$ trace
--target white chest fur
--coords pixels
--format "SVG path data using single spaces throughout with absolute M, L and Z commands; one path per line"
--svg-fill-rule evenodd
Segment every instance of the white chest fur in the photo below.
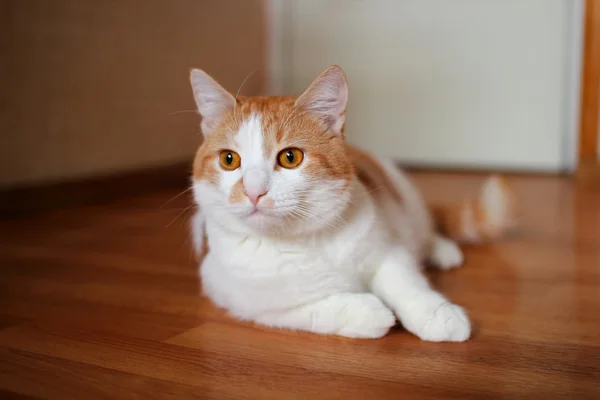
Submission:
M 350 207 L 344 215 L 343 223 L 318 234 L 292 238 L 280 238 L 240 235 L 229 232 L 216 222 L 207 218 L 206 227 L 210 251 L 201 267 L 201 274 L 204 291 L 216 304 L 243 318 L 250 318 L 266 312 L 294 307 L 334 293 L 365 291 L 365 284 L 385 252 L 386 235 L 377 219 L 374 206 L 369 198 L 357 205 Z

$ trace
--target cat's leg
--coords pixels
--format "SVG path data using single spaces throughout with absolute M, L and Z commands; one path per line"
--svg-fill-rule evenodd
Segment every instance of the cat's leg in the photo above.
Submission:
M 428 262 L 434 266 L 442 270 L 450 270 L 459 267 L 463 262 L 463 255 L 459 246 L 453 241 L 440 235 L 435 234 L 433 238 L 427 259 Z
M 391 251 L 375 274 L 371 282 L 371 290 L 394 310 L 405 328 L 423 340 L 432 341 L 464 341 L 469 338 L 471 330 L 470 322 L 464 310 L 457 305 L 453 304 L 442 295 L 431 288 L 426 278 L 411 254 L 402 248 L 398 247 Z
M 387 308 L 379 298 L 370 293 L 339 293 L 296 308 L 264 314 L 254 320 L 258 323 L 269 326 L 288 329 L 308 331 L 321 334 L 334 334 L 354 338 L 378 338 L 384 336 L 395 323 L 396 319 L 392 311 Z

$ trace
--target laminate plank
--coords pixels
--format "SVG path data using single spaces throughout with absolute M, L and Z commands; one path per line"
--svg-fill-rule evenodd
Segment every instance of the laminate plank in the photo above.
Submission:
M 24 323 L 29 322 L 27 319 L 17 316 L 2 314 L 0 310 L 0 330 L 8 328 L 19 325 Z
M 134 398 L 153 399 L 169 399 L 206 398 L 207 391 L 192 385 L 185 385 L 176 383 L 82 363 L 16 350 L 0 348 L 0 385 L 6 389 L 4 393 L 0 393 L 0 398 L 7 399 L 10 393 L 16 399 L 26 399 L 39 398 L 60 400 L 82 398 L 91 400 L 98 399 L 130 399 Z
M 388 381 L 400 381 L 424 386 L 432 377 L 428 374 L 423 374 L 423 368 L 452 377 L 446 383 L 445 391 L 458 390 L 465 384 L 470 390 L 486 391 L 491 388 L 510 383 L 511 395 L 518 395 L 530 390 L 568 397 L 573 394 L 571 387 L 578 386 L 581 394 L 592 392 L 600 394 L 598 383 L 600 379 L 600 347 L 594 346 L 551 344 L 524 340 L 517 346 L 505 338 L 488 335 L 475 345 L 467 346 L 463 344 L 456 346 L 445 344 L 429 345 L 409 336 L 393 334 L 376 344 L 366 342 L 360 346 L 349 340 L 322 340 L 311 336 L 277 332 L 265 332 L 259 329 L 246 329 L 243 345 L 231 339 L 233 330 L 238 328 L 219 324 L 205 324 L 186 332 L 167 342 L 204 351 L 213 348 L 242 357 L 268 359 L 269 363 L 279 364 L 284 354 L 285 364 L 318 371 Z M 549 374 L 556 375 L 550 384 L 542 378 Z M 483 377 L 475 372 L 485 370 L 490 373 Z M 544 359 L 540 361 L 540 354 L 544 354 Z
M 7 400 L 29 400 L 40 399 L 35 397 L 34 397 L 17 393 L 12 391 L 4 390 L 0 390 L 0 399 Z
M 273 370 L 261 357 L 248 357 L 238 358 L 231 354 L 214 349 L 205 351 L 151 341 L 136 340 L 115 336 L 101 335 L 83 330 L 47 325 L 28 325 L 0 332 L 0 347 L 53 357 L 142 376 L 195 386 L 205 392 L 202 398 L 220 398 L 224 397 L 242 398 L 279 399 L 286 396 L 301 398 L 337 398 L 341 397 L 366 398 L 374 395 L 379 397 L 408 390 L 411 394 L 423 398 L 437 398 L 443 393 L 453 398 L 461 398 L 465 393 L 447 388 L 432 387 L 429 383 L 416 386 L 408 382 L 387 382 L 355 376 L 350 379 L 346 376 L 282 364 L 275 365 Z
M 132 309 L 104 305 L 82 300 L 60 300 L 50 296 L 29 296 L 21 294 L 16 296 L 6 296 L 0 303 L 0 321 L 9 321 L 5 328 L 19 325 L 31 321 L 50 323 L 59 323 L 81 329 L 86 329 L 99 332 L 106 332 L 127 337 L 161 341 L 186 331 L 202 323 L 202 319 L 193 317 L 159 314 Z
M 6 294 L 16 294 L 21 293 L 30 296 L 50 297 L 63 301 L 71 301 L 75 303 L 81 301 L 116 307 L 121 307 L 125 310 L 136 310 L 153 313 L 193 317 L 215 313 L 219 314 L 206 299 L 200 296 L 200 292 L 178 294 L 160 290 L 155 290 L 121 284 L 108 284 L 96 283 L 74 284 L 59 282 L 47 279 L 11 278 L 12 286 L 4 279 L 0 278 L 0 287 Z

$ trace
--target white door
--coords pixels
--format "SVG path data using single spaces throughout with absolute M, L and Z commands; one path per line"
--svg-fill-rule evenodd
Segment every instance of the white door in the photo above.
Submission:
M 288 18 L 284 27 L 287 79 L 293 93 L 298 94 L 322 70 L 331 64 L 339 64 L 347 74 L 350 87 L 347 128 L 348 141 L 407 164 L 483 168 L 499 168 L 554 171 L 570 166 L 573 146 L 570 139 L 576 135 L 572 118 L 577 73 L 573 73 L 573 39 L 580 28 L 574 20 L 576 1 L 566 0 L 299 0 L 288 3 Z

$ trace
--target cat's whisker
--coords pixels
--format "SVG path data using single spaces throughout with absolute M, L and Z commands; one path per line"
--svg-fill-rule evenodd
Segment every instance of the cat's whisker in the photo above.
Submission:
M 236 101 L 238 97 L 241 90 L 243 86 L 250 77 L 256 72 L 258 68 L 255 68 L 254 70 L 250 72 L 242 82 L 236 93 L 235 97 Z
M 167 228 L 173 224 L 175 222 L 187 211 L 195 207 L 195 204 L 192 204 L 181 211 L 174 219 L 165 226 L 165 228 Z
M 196 211 L 194 207 L 190 207 L 185 211 L 184 212 L 184 217 L 180 226 L 183 227 L 183 223 L 185 222 L 186 218 L 188 218 L 192 217 L 195 212 Z
M 297 112 L 301 109 L 297 107 L 295 107 L 286 120 L 282 125 L 281 129 L 285 132 L 286 136 L 283 138 L 287 137 L 287 133 L 290 131 L 286 131 L 285 128 L 299 116 L 306 114 L 305 110 L 299 113 Z
M 190 187 L 179 193 L 165 202 L 164 204 L 159 207 L 162 208 L 169 203 L 173 201 L 193 189 L 193 187 Z
M 318 223 L 322 223 L 322 222 L 318 216 L 313 214 L 308 208 L 305 208 L 301 206 L 301 207 L 296 208 L 295 211 L 299 213 L 301 215 L 313 221 Z M 341 229 L 343 226 L 342 224 L 340 227 L 339 223 L 340 221 L 333 220 L 326 222 L 326 226 L 335 230 Z
M 287 121 L 286 125 L 290 124 L 291 123 L 297 118 L 307 113 L 305 111 L 301 111 L 303 112 L 298 113 L 292 118 Z
M 282 130 L 286 128 L 287 124 L 287 123 L 289 120 L 294 114 L 297 110 L 297 107 L 294 107 L 291 112 L 287 117 L 285 121 L 281 124 L 281 128 Z
M 194 113 L 198 114 L 198 110 L 194 110 L 196 109 L 192 110 L 178 110 L 170 113 L 167 115 L 174 115 L 184 113 Z
M 372 193 L 384 187 L 384 185 L 382 185 L 378 187 L 369 191 L 362 196 L 355 200 L 354 204 L 358 204 L 356 202 L 356 200 L 363 200 L 359 203 L 362 205 L 363 204 L 365 200 L 367 200 Z
M 365 193 L 363 197 L 367 197 L 370 194 L 384 187 L 384 185 L 381 185 L 371 190 L 366 193 Z
M 254 69 L 254 70 L 250 72 L 242 82 L 239 87 L 236 93 L 235 98 L 235 103 L 233 112 L 234 116 L 234 120 L 237 120 L 237 116 L 236 113 L 237 109 L 238 101 L 239 94 L 242 88 L 246 82 L 257 70 L 257 68 Z

